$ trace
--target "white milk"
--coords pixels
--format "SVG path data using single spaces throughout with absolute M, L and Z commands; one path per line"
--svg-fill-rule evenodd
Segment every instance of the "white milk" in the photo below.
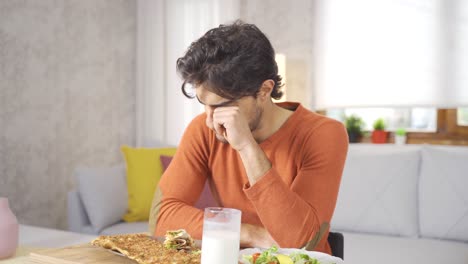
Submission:
M 238 264 L 238 259 L 240 238 L 239 234 L 233 231 L 215 230 L 208 230 L 203 233 L 202 244 L 201 264 Z

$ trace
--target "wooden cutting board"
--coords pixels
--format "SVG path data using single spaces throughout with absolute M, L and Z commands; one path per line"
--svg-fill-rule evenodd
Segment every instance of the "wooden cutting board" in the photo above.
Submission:
M 89 244 L 82 245 L 57 249 L 50 249 L 42 250 L 30 253 L 28 260 L 30 264 L 41 264 L 45 263 L 52 264 L 92 264 L 96 263 L 103 264 L 109 264 L 113 263 L 122 264 L 137 264 L 137 262 L 126 257 L 117 254 L 105 249 Z

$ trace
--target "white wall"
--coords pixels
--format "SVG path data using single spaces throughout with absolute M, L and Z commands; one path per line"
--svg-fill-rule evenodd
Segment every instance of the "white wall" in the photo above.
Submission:
M 73 170 L 77 165 L 106 166 L 122 162 L 120 144 L 134 144 L 135 110 L 136 2 L 125 0 L 76 1 L 30 0 L 23 1 L 0 0 L 0 196 L 9 198 L 11 207 L 21 223 L 66 229 L 66 192 L 74 187 Z
M 314 28 L 314 22 L 315 0 L 293 0 L 289 1 L 275 0 L 259 0 L 255 1 L 245 0 L 241 0 L 241 18 L 246 22 L 255 24 L 265 33 L 272 43 L 276 53 L 281 53 L 286 55 L 287 95 L 287 101 L 293 101 L 300 102 L 307 108 L 311 107 L 311 99 L 313 88 L 313 76 L 314 70 L 313 66 Z

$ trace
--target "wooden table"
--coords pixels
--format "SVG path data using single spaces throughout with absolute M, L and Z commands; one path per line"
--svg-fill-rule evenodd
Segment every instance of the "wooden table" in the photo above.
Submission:
M 18 248 L 15 256 L 9 259 L 0 261 L 0 264 L 15 264 L 19 263 L 32 264 L 41 264 L 45 263 L 50 264 L 62 264 L 65 260 L 68 263 L 75 263 L 92 264 L 96 263 L 103 264 L 136 264 L 137 262 L 120 255 L 113 253 L 109 250 L 97 247 L 90 244 L 83 244 L 85 245 L 72 246 L 58 249 L 51 248 L 47 249 L 43 248 L 21 247 Z
M 0 263 L 2 264 L 9 264 L 24 263 L 28 263 L 27 261 L 29 253 L 42 250 L 45 248 L 21 246 L 17 248 L 16 253 L 13 257 L 9 258 L 10 259 L 0 260 Z
M 0 260 L 0 264 L 31 263 L 27 261 L 29 253 L 52 248 L 60 248 L 74 245 L 83 244 L 89 242 L 97 236 L 83 234 L 47 228 L 24 225 L 20 225 L 19 230 L 19 246 L 17 249 L 15 256 L 5 260 Z

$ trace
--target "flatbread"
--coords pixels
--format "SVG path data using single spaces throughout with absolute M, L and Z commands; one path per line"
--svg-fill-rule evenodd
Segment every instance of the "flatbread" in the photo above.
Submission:
M 94 245 L 119 252 L 127 257 L 136 261 L 141 264 L 201 264 L 201 257 L 199 249 L 190 250 L 190 251 L 166 248 L 163 243 L 145 234 L 126 234 L 124 235 L 100 236 L 91 242 Z

